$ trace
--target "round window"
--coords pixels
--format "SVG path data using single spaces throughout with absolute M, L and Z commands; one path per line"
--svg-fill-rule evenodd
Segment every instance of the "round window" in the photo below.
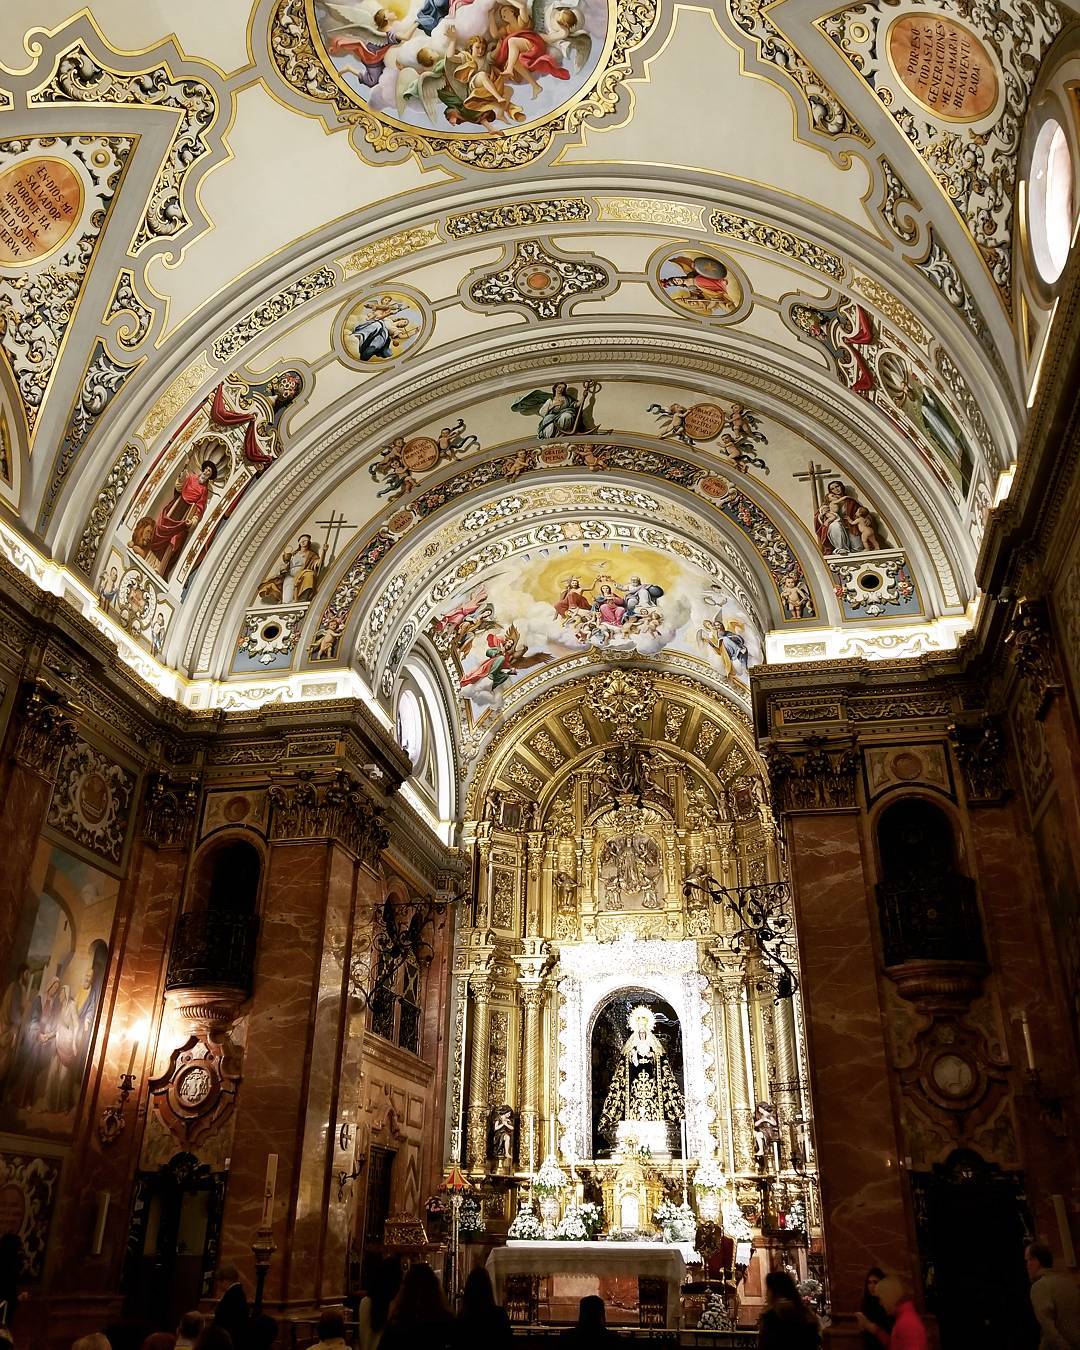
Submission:
M 1048 285 L 1056 282 L 1063 271 L 1069 255 L 1075 217 L 1073 171 L 1070 149 L 1064 130 L 1056 120 L 1048 119 L 1040 129 L 1032 155 L 1029 184 L 1029 224 L 1034 258 L 1040 276 Z
M 414 768 L 419 762 L 423 747 L 423 714 L 417 697 L 411 689 L 406 688 L 400 695 L 397 711 L 397 729 L 398 741 L 408 756 Z

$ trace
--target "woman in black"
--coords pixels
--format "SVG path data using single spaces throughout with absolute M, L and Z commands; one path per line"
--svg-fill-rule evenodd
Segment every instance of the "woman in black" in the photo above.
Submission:
M 465 1282 L 462 1298 L 462 1307 L 457 1324 L 457 1345 L 463 1350 L 508 1350 L 513 1340 L 509 1317 L 505 1309 L 496 1303 L 491 1279 L 483 1267 L 478 1267 L 470 1273 Z
M 819 1319 L 805 1304 L 791 1276 L 782 1271 L 772 1271 L 766 1277 L 767 1307 L 759 1321 L 758 1344 L 759 1350 L 818 1350 L 821 1344 L 821 1332 Z
M 882 1345 L 888 1346 L 893 1320 L 885 1310 L 876 1293 L 878 1284 L 884 1277 L 884 1272 L 876 1266 L 870 1268 L 866 1276 L 864 1291 L 860 1312 L 857 1319 L 861 1332 L 861 1341 L 863 1350 L 879 1350 Z
M 379 1350 L 439 1350 L 444 1350 L 454 1342 L 454 1323 L 437 1277 L 429 1265 L 418 1263 L 410 1267 L 394 1300 Z

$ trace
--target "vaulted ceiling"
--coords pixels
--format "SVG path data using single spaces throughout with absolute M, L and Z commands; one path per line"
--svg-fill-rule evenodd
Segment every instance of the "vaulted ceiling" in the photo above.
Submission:
M 68 594 L 144 677 L 194 707 L 363 694 L 390 719 L 406 671 L 426 669 L 465 762 L 475 762 L 500 721 L 550 685 L 622 659 L 697 678 L 742 709 L 756 662 L 913 655 L 953 647 L 974 619 L 976 557 L 989 512 L 1006 494 L 1054 303 L 1027 260 L 1024 181 L 1040 110 L 1055 108 L 1075 152 L 1076 33 L 1068 8 L 1019 0 L 881 0 L 835 9 L 822 0 L 724 0 L 711 7 L 642 0 L 258 0 L 254 5 L 39 1 L 0 13 L 0 496 L 0 549 L 45 587 Z

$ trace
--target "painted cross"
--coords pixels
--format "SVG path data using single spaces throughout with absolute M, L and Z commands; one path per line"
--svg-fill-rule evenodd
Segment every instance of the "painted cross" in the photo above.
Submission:
M 315 521 L 316 527 L 325 529 L 325 537 L 322 551 L 321 566 L 323 573 L 331 566 L 339 544 L 340 536 L 343 531 L 350 530 L 357 528 L 354 524 L 347 522 L 344 513 L 337 513 L 333 508 L 329 519 Z M 334 537 L 331 543 L 331 533 Z
M 815 464 L 811 459 L 806 471 L 792 473 L 792 477 L 799 482 L 809 481 L 812 494 L 814 518 L 816 519 L 820 507 L 822 494 L 821 490 L 823 483 L 833 477 L 838 477 L 837 471 Z

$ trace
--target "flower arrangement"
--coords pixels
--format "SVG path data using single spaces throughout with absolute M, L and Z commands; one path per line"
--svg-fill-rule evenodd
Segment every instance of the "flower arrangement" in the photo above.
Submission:
M 665 1242 L 694 1242 L 696 1237 L 696 1220 L 692 1210 L 688 1204 L 675 1204 L 665 1199 L 653 1212 L 653 1222 L 660 1228 Z
M 694 1174 L 693 1184 L 696 1190 L 705 1194 L 717 1194 L 726 1188 L 727 1178 L 720 1164 L 715 1157 L 707 1157 L 700 1162 Z
M 750 1241 L 753 1236 L 753 1230 L 738 1205 L 733 1199 L 724 1203 L 723 1210 L 723 1220 L 724 1232 L 735 1241 Z
M 530 1241 L 542 1239 L 543 1234 L 543 1227 L 533 1210 L 532 1200 L 521 1202 L 517 1213 L 508 1229 L 508 1238 L 516 1240 L 526 1240 Z
M 729 1331 L 734 1330 L 734 1325 L 723 1297 L 715 1291 L 710 1291 L 707 1304 L 698 1323 L 698 1330 Z
M 532 1186 L 533 1192 L 539 1196 L 555 1196 L 567 1186 L 567 1179 L 554 1155 L 550 1154 L 543 1162 L 533 1179 Z
M 554 1237 L 558 1240 L 585 1242 L 589 1236 L 587 1228 L 579 1210 L 575 1207 L 570 1207 L 562 1218 L 555 1230 Z
M 813 1277 L 809 1277 L 797 1284 L 798 1291 L 802 1297 L 815 1305 L 818 1301 L 823 1291 L 823 1287 L 820 1281 Z
M 463 1199 L 460 1210 L 458 1228 L 459 1234 L 463 1237 L 482 1233 L 485 1227 L 484 1223 L 481 1202 L 475 1199 Z

